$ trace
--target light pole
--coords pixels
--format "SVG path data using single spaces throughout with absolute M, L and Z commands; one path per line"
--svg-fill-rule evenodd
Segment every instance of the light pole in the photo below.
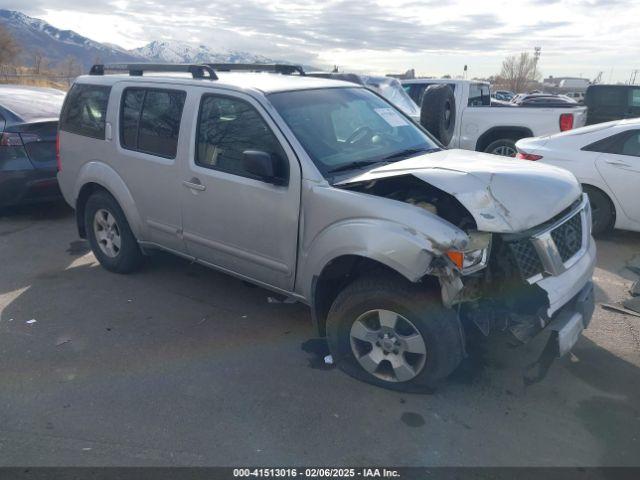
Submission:
M 534 47 L 533 70 L 533 79 L 531 79 L 535 82 L 536 81 L 537 65 L 539 59 L 541 54 L 541 47 L 537 46 L 538 47 Z

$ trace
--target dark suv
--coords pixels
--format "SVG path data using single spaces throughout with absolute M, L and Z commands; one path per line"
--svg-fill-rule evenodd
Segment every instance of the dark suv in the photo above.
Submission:
M 587 119 L 587 125 L 622 119 L 640 117 L 640 86 L 628 85 L 592 85 L 587 88 L 585 99 L 585 103 L 588 108 Z

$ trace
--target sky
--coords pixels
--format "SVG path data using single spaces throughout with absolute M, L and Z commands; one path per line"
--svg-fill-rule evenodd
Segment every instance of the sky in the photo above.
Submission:
M 138 0 L 0 0 L 0 7 L 17 10 L 46 21 L 59 28 L 70 29 L 97 41 L 117 44 L 126 48 L 135 48 L 154 40 L 173 40 L 206 45 L 217 50 L 240 50 L 275 58 L 325 67 L 338 65 L 341 69 L 374 73 L 398 73 L 413 67 L 419 75 L 460 75 L 467 64 L 469 77 L 486 77 L 499 72 L 502 61 L 506 56 L 541 47 L 539 70 L 545 76 L 580 76 L 592 79 L 602 70 L 604 81 L 628 81 L 633 70 L 640 69 L 640 0 L 514 0 L 510 1 L 488 0 L 323 0 Z

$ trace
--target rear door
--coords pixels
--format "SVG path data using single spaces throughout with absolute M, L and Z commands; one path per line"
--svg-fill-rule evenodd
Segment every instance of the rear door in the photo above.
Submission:
M 249 96 L 233 92 L 217 92 L 203 89 L 198 108 L 194 108 L 194 120 L 198 122 L 191 139 L 191 153 L 182 172 L 183 235 L 190 255 L 223 269 L 286 290 L 292 290 L 295 278 L 300 198 L 300 167 L 295 155 L 275 123 L 258 102 Z M 248 173 L 243 162 L 243 153 L 249 150 L 265 152 L 281 160 L 283 171 L 278 175 L 288 180 L 283 184 L 277 185 Z
M 596 160 L 596 166 L 607 184 L 618 200 L 627 216 L 632 219 L 640 222 L 640 197 L 638 193 L 638 185 L 640 185 L 640 130 L 632 130 L 619 134 L 612 138 L 606 149 Z
M 186 89 L 136 82 L 114 85 L 114 97 L 119 99 L 117 118 L 118 126 L 114 133 L 118 153 L 110 161 L 128 186 L 145 227 L 145 240 L 177 252 L 185 252 L 185 245 L 180 237 L 181 227 L 180 184 L 180 163 L 186 161 L 187 145 L 187 136 L 180 133 L 185 102 L 187 96 Z

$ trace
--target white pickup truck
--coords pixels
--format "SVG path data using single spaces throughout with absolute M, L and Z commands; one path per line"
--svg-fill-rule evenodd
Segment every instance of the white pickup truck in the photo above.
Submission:
M 547 135 L 584 126 L 586 121 L 586 107 L 582 106 L 552 107 L 512 106 L 508 104 L 492 105 L 489 83 L 467 80 L 441 79 L 411 79 L 402 81 L 403 88 L 416 104 L 420 106 L 420 115 L 408 113 L 434 135 L 445 146 L 485 152 L 507 156 L 516 156 L 515 142 L 521 138 Z

